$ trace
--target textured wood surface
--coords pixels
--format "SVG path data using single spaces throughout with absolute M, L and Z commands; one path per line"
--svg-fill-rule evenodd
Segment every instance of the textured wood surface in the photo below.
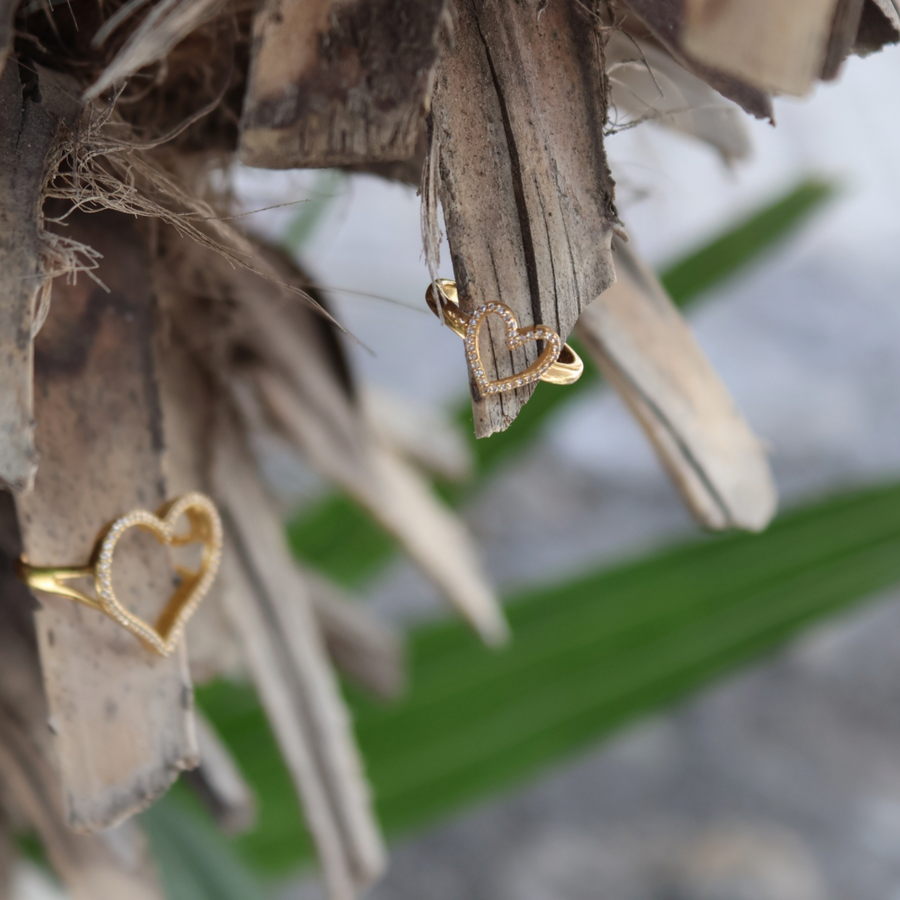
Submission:
M 434 67 L 438 59 L 440 35 L 448 26 L 447 0 L 267 0 L 255 19 L 251 71 L 241 125 L 240 158 L 247 165 L 275 168 L 334 166 L 401 160 L 412 157 L 430 101 Z
M 37 444 L 42 460 L 33 491 L 18 500 L 25 553 L 35 565 L 79 565 L 88 562 L 99 531 L 114 518 L 136 508 L 156 509 L 167 496 L 162 468 L 163 436 L 153 348 L 154 306 L 147 263 L 140 249 L 141 239 L 132 218 L 103 213 L 69 219 L 69 233 L 99 250 L 105 258 L 98 272 L 109 292 L 84 276 L 70 286 L 59 280 L 54 286 L 53 309 L 35 344 Z M 56 595 L 39 595 L 42 608 L 36 618 L 45 683 L 69 822 L 76 829 L 93 831 L 108 827 L 156 800 L 184 768 L 195 765 L 197 752 L 192 718 L 193 698 L 183 643 L 171 658 L 159 658 L 108 617 Z M 149 534 L 133 531 L 124 538 L 114 561 L 118 597 L 140 616 L 153 621 L 172 590 L 174 574 L 164 548 Z
M 652 272 L 626 247 L 617 243 L 618 282 L 598 299 L 579 320 L 578 334 L 603 373 L 625 401 L 651 441 L 661 461 L 696 519 L 707 528 L 761 530 L 775 513 L 777 497 L 764 446 L 752 432 L 679 313 Z
M 435 85 L 430 168 L 439 171 L 440 190 L 455 275 L 463 308 L 469 311 L 481 303 L 497 299 L 512 308 L 521 327 L 542 322 L 566 338 L 582 310 L 615 280 L 609 246 L 617 219 L 610 176 L 603 148 L 607 106 L 607 87 L 602 38 L 589 4 L 524 2 L 503 4 L 482 0 L 459 0 L 454 46 L 441 60 Z M 535 388 L 531 386 L 473 401 L 476 434 L 481 438 L 508 427 Z M 536 344 L 510 354 L 504 341 L 502 323 L 492 322 L 482 350 L 492 380 L 518 372 L 537 357 Z
M 22 83 L 18 64 L 4 67 L 0 76 L 0 272 L 4 273 L 0 292 L 0 483 L 16 491 L 27 489 L 31 484 L 38 464 L 34 446 L 32 326 L 35 320 L 36 300 L 45 280 L 40 233 L 42 192 L 46 175 L 46 158 L 55 140 L 61 120 L 74 118 L 80 107 L 76 97 L 62 89 L 62 81 L 47 75 L 42 84 L 37 74 L 25 72 L 26 84 Z
M 805 95 L 822 72 L 838 0 L 745 0 L 684 0 L 684 22 L 681 41 L 685 50 L 702 63 L 719 69 L 766 90 L 800 96 Z

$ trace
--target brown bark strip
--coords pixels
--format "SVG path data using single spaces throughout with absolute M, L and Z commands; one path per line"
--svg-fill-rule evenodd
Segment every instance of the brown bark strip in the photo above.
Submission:
M 739 104 L 744 110 L 759 118 L 775 121 L 771 98 L 767 92 L 754 84 L 741 79 L 720 69 L 705 64 L 688 53 L 683 46 L 682 39 L 685 0 L 621 0 L 643 23 L 649 31 L 673 56 L 683 67 L 699 77 L 724 96 Z M 626 22 L 626 31 L 636 31 Z
M 432 153 L 438 154 L 442 199 L 455 272 L 463 307 L 468 310 L 483 302 L 497 299 L 513 309 L 521 326 L 542 322 L 567 337 L 582 310 L 615 280 L 609 245 L 617 222 L 612 183 L 603 147 L 607 107 L 607 87 L 602 37 L 585 3 L 498 3 L 481 0 L 459 0 L 454 50 L 448 52 L 439 66 L 433 108 Z M 476 433 L 480 438 L 508 428 L 535 388 L 531 386 L 473 401 Z M 491 379 L 509 376 L 537 358 L 535 344 L 511 354 L 504 343 L 502 324 L 494 322 L 482 347 Z
M 14 491 L 26 490 L 31 486 L 37 466 L 37 456 L 34 448 L 32 331 L 37 297 L 44 283 L 40 231 L 42 194 L 46 177 L 45 160 L 55 140 L 61 120 L 72 120 L 79 110 L 79 102 L 50 76 L 40 80 L 35 73 L 26 73 L 23 84 L 19 67 L 14 60 L 0 74 L 0 270 L 3 274 L 3 285 L 0 291 L 0 481 Z
M 698 60 L 766 90 L 802 96 L 809 91 L 822 70 L 836 8 L 837 0 L 744 0 L 685 0 L 684 25 L 681 40 L 685 50 Z
M 147 263 L 141 251 L 141 233 L 131 219 L 116 213 L 70 217 L 68 233 L 104 254 L 99 273 L 110 293 L 84 277 L 71 285 L 56 282 L 52 311 L 35 343 L 36 420 L 42 462 L 33 491 L 18 501 L 25 553 L 35 565 L 79 565 L 88 561 L 99 530 L 113 519 L 135 508 L 156 509 L 167 495 L 162 469 L 163 437 L 153 348 L 154 306 Z M 58 596 L 41 595 L 42 610 L 36 616 L 42 663 L 69 823 L 74 829 L 92 831 L 109 827 L 156 800 L 184 768 L 195 765 L 197 752 L 192 717 L 193 700 L 184 647 L 166 660 L 154 655 L 110 618 Z M 120 598 L 140 616 L 153 621 L 171 590 L 173 573 L 165 552 L 151 535 L 136 531 L 125 539 L 114 564 Z
M 763 445 L 748 426 L 675 307 L 652 272 L 625 245 L 617 244 L 618 282 L 585 311 L 577 332 L 606 378 L 620 394 L 645 431 L 677 489 L 700 524 L 713 529 L 740 528 L 755 531 L 764 528 L 776 510 L 776 492 Z
M 438 58 L 440 38 L 448 23 L 447 0 L 267 0 L 255 20 L 253 59 L 241 126 L 240 157 L 244 164 L 270 168 L 313 167 L 405 160 L 413 155 L 423 118 L 429 107 L 434 68 Z

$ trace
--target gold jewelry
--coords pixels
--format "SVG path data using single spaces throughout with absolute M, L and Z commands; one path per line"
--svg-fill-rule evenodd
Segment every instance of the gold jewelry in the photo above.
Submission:
M 426 301 L 434 313 L 445 321 L 452 331 L 464 339 L 467 358 L 481 395 L 508 391 L 539 380 L 559 385 L 570 385 L 577 381 L 583 373 L 584 365 L 577 353 L 546 325 L 537 325 L 520 328 L 511 309 L 500 302 L 490 302 L 478 307 L 469 317 L 460 309 L 456 283 L 448 279 L 438 279 L 426 290 Z M 514 376 L 494 381 L 487 377 L 480 351 L 480 331 L 490 315 L 498 315 L 505 323 L 508 349 L 513 350 L 530 342 L 544 342 L 544 347 L 536 361 Z
M 136 636 L 150 649 L 161 656 L 169 656 L 177 646 L 185 625 L 213 583 L 221 560 L 222 526 L 218 512 L 211 499 L 200 493 L 189 493 L 167 503 L 155 515 L 145 510 L 132 511 L 116 520 L 100 534 L 88 565 L 72 567 L 33 566 L 23 558 L 17 561 L 15 574 L 31 588 L 67 597 L 105 614 Z M 177 547 L 199 542 L 203 544 L 202 560 L 197 571 L 175 566 L 181 580 L 154 627 L 124 607 L 116 598 L 112 581 L 112 561 L 116 544 L 125 532 L 134 526 L 152 534 L 164 545 Z M 92 576 L 96 592 L 95 598 L 65 583 L 70 580 Z M 187 519 L 189 530 L 185 533 L 176 533 L 175 524 L 182 515 Z

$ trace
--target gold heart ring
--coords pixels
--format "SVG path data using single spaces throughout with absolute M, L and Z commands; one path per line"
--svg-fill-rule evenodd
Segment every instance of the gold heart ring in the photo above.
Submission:
M 222 545 L 222 524 L 216 507 L 208 497 L 199 493 L 189 493 L 167 503 L 156 514 L 143 510 L 135 510 L 119 518 L 101 532 L 88 565 L 73 567 L 32 566 L 23 558 L 17 561 L 16 574 L 31 588 L 67 597 L 107 615 L 142 641 L 146 647 L 162 656 L 169 656 L 177 646 L 185 625 L 212 585 L 220 564 Z M 172 547 L 201 543 L 203 548 L 199 569 L 193 570 L 175 566 L 181 581 L 158 618 L 156 625 L 152 626 L 123 606 L 117 598 L 113 587 L 112 572 L 113 555 L 116 545 L 125 532 L 134 526 L 154 535 L 161 544 Z M 96 593 L 95 598 L 65 582 L 92 576 Z M 189 526 L 187 532 L 176 532 L 176 524 L 183 515 Z
M 464 339 L 467 358 L 479 390 L 482 395 L 508 391 L 539 380 L 559 385 L 570 385 L 577 381 L 583 373 L 584 365 L 580 357 L 568 344 L 564 344 L 558 334 L 544 324 L 520 328 L 511 309 L 500 302 L 490 302 L 478 307 L 470 317 L 460 309 L 456 283 L 448 279 L 438 279 L 426 290 L 426 300 L 432 311 L 448 325 L 452 331 Z M 531 342 L 542 342 L 544 346 L 536 361 L 523 370 L 508 378 L 492 380 L 487 377 L 480 350 L 480 336 L 482 327 L 490 316 L 498 316 L 505 324 L 508 348 L 512 350 Z

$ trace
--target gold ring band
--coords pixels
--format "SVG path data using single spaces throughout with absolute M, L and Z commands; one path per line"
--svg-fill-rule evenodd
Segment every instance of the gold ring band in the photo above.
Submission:
M 35 566 L 23 558 L 16 561 L 16 575 L 32 589 L 66 597 L 107 615 L 142 641 L 147 648 L 162 656 L 169 656 L 176 648 L 187 622 L 212 585 L 220 564 L 222 544 L 222 524 L 214 503 L 205 495 L 193 492 L 172 500 L 154 514 L 145 510 L 135 510 L 119 518 L 101 532 L 87 566 Z M 112 565 L 115 546 L 124 533 L 133 526 L 150 533 L 163 545 L 175 547 L 196 543 L 202 543 L 202 557 L 197 570 L 174 567 L 181 580 L 153 627 L 121 604 L 115 594 L 112 581 Z M 93 578 L 96 596 L 92 596 L 66 582 L 81 578 Z M 187 532 L 176 532 L 175 525 L 183 515 L 189 526 Z
M 426 300 L 430 309 L 447 324 L 450 329 L 465 341 L 468 359 L 480 392 L 486 394 L 510 390 L 538 380 L 558 385 L 572 385 L 583 375 L 584 364 L 577 353 L 547 326 L 539 325 L 519 328 L 511 310 L 503 304 L 493 301 L 480 307 L 469 317 L 460 308 L 456 282 L 449 279 L 438 279 L 429 286 L 426 292 Z M 508 348 L 512 350 L 530 341 L 543 341 L 545 346 L 537 361 L 514 376 L 496 381 L 489 380 L 485 375 L 479 345 L 479 334 L 485 320 L 492 315 L 498 316 L 506 323 Z

